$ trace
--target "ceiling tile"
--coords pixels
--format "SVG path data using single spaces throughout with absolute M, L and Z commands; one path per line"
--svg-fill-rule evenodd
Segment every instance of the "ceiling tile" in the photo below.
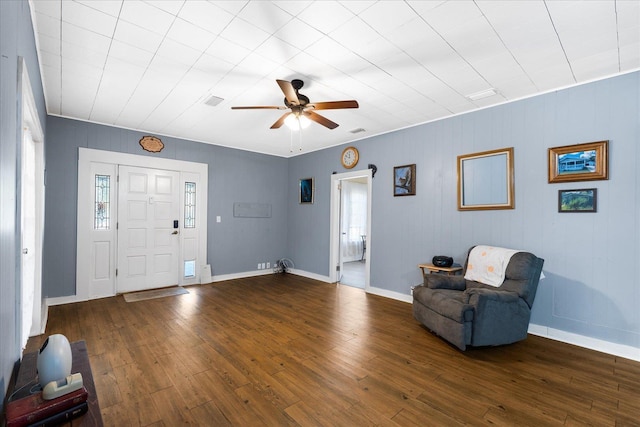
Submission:
M 192 67 L 209 75 L 212 83 L 215 83 L 232 70 L 235 66 L 235 65 L 218 58 L 211 56 L 207 54 L 203 54 L 194 64 Z
M 107 58 L 107 53 L 94 51 L 78 45 L 72 44 L 67 42 L 63 42 L 62 48 L 65 60 L 68 59 L 90 66 L 98 70 L 103 70 Z
M 209 32 L 204 30 L 197 26 L 179 18 L 177 18 L 166 35 L 169 38 L 189 46 L 203 53 L 211 44 L 215 40 L 216 36 Z
M 301 50 L 278 39 L 274 37 L 271 37 L 257 48 L 254 52 L 276 64 L 284 64 L 301 51 Z
M 94 95 L 100 83 L 103 71 L 99 69 L 65 58 L 62 63 L 60 70 L 61 70 L 60 77 L 64 84 L 71 83 L 73 82 L 76 86 L 86 90 L 88 94 L 92 93 Z
M 165 38 L 162 42 L 156 53 L 158 55 L 177 61 L 189 66 L 193 65 L 203 53 L 200 51 L 173 40 L 169 38 Z
M 140 27 L 158 34 L 165 34 L 172 24 L 175 18 L 175 16 L 149 4 L 139 0 L 126 0 L 123 4 L 120 13 L 120 19 Z
M 555 88 L 568 86 L 576 83 L 572 72 L 567 63 L 558 63 L 556 64 L 548 64 L 544 67 L 539 68 L 527 71 L 527 74 L 531 79 L 538 89 L 538 91 L 544 92 Z
M 109 52 L 109 56 L 128 62 L 133 65 L 144 68 L 148 67 L 154 55 L 153 53 L 125 43 L 121 42 L 117 40 L 113 40 Z
M 214 57 L 219 58 L 229 63 L 236 64 L 246 57 L 251 51 L 233 42 L 218 36 L 206 50 L 206 53 Z
M 189 69 L 191 67 L 175 60 L 157 55 L 155 55 L 147 69 L 156 71 L 162 74 L 165 79 L 163 83 L 167 86 L 173 87 L 186 73 Z
M 392 1 L 386 0 L 382 1 L 376 0 L 359 0 L 357 1 L 346 1 L 341 2 L 342 5 L 354 14 L 358 15 L 362 13 L 371 7 L 375 4 L 380 3 L 394 3 L 397 5 L 400 3 L 394 0 Z
M 296 17 L 300 13 L 312 3 L 312 1 L 290 0 L 276 0 L 272 2 L 277 6 L 291 15 Z
M 356 51 L 363 46 L 367 45 L 373 41 L 379 39 L 380 35 L 369 25 L 358 17 L 354 17 L 346 22 L 338 28 L 333 31 L 329 34 L 332 40 L 341 40 L 340 44 L 350 50 Z
M 123 0 L 75 0 L 75 1 L 84 5 L 91 8 L 107 14 L 114 17 L 119 17 L 121 9 L 124 2 Z M 45 1 L 44 3 L 49 3 Z
M 465 27 L 471 21 L 482 16 L 482 12 L 478 8 L 475 2 L 455 1 L 448 1 L 428 11 L 428 13 L 421 13 L 422 18 L 427 22 L 440 34 L 447 34 Z
M 60 38 L 61 31 L 61 27 L 60 20 L 44 14 L 40 13 L 35 13 L 36 23 L 36 32 L 39 34 L 55 38 Z
M 371 2 L 371 6 L 359 13 L 359 18 L 368 24 L 378 32 L 384 36 L 399 27 L 403 26 L 417 17 L 416 13 L 406 2 L 388 1 L 379 1 L 377 2 Z
M 271 2 L 263 1 L 259 1 L 257 2 L 250 2 L 239 12 L 237 16 L 255 26 L 270 34 L 274 33 L 284 26 L 288 22 L 293 18 L 293 16 Z
M 117 20 L 115 17 L 104 13 L 76 2 L 70 1 L 64 1 L 62 4 L 62 18 L 64 22 L 68 22 L 85 29 L 112 38 Z
M 369 67 L 370 65 L 366 60 L 351 51 L 330 38 L 323 38 L 306 49 L 303 53 L 313 57 L 320 62 L 324 63 L 347 74 L 352 74 Z
M 39 59 L 40 65 L 59 69 L 61 66 L 62 60 L 60 56 L 54 53 L 50 53 L 45 50 L 40 52 Z
M 303 50 L 322 38 L 324 35 L 314 28 L 295 18 L 290 21 L 278 30 L 274 35 L 276 37 L 285 42 Z
M 71 24 L 63 22 L 62 27 L 62 40 L 64 41 L 87 49 L 102 54 L 107 54 L 111 40 L 110 38 Z
M 235 16 L 247 5 L 247 1 L 226 0 L 207 0 L 215 5 L 228 12 Z
M 38 38 L 38 47 L 40 51 L 40 57 L 42 53 L 48 53 L 48 54 L 57 56 L 60 60 L 60 56 L 61 42 L 60 37 L 55 38 L 40 34 Z
M 265 41 L 266 41 L 270 34 L 244 20 L 237 18 L 235 18 L 223 31 L 220 35 L 226 39 L 234 42 L 249 50 L 254 50 Z
M 297 16 L 300 20 L 315 28 L 324 34 L 328 34 L 338 28 L 346 22 L 352 19 L 355 15 L 342 5 L 335 1 L 325 1 L 321 2 L 314 2 Z
M 145 2 L 155 7 L 171 14 L 177 16 L 180 11 L 184 6 L 187 2 L 184 0 L 145 0 Z
M 61 17 L 62 2 L 59 0 L 52 0 L 50 1 L 45 1 L 33 2 L 34 7 L 36 13 L 40 13 L 54 18 L 60 21 Z
M 118 21 L 113 39 L 123 42 L 152 53 L 156 52 L 164 36 L 143 28 L 129 23 L 122 20 Z
M 133 65 L 130 62 L 121 60 L 113 57 L 110 57 L 105 65 L 101 85 L 105 85 L 117 91 L 127 92 L 127 97 L 130 96 L 130 91 L 132 93 L 147 70 L 144 68 Z
M 608 51 L 602 52 L 572 61 L 572 67 L 578 81 L 588 81 L 602 75 L 612 75 L 620 71 L 619 67 L 617 63 L 618 59 L 618 49 L 614 49 Z
M 640 43 L 626 45 L 620 48 L 620 71 L 624 72 L 640 68 Z
M 90 94 L 86 89 L 74 82 L 63 78 L 61 94 L 61 114 L 68 117 L 77 118 L 83 120 L 89 120 L 91 109 L 94 104 L 94 94 Z
M 180 18 L 205 30 L 215 35 L 220 34 L 225 27 L 230 23 L 234 16 L 223 9 L 210 2 L 200 1 L 196 2 L 192 1 L 187 1 L 180 11 L 179 16 Z
M 236 70 L 241 72 L 244 71 L 246 75 L 251 75 L 253 70 L 257 68 L 262 69 L 265 74 L 269 74 L 279 67 L 279 63 L 272 61 L 266 57 L 253 53 L 242 60 L 237 66 Z

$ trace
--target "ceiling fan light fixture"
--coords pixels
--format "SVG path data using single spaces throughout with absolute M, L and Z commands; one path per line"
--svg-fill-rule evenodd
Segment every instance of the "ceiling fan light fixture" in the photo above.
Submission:
M 287 126 L 292 130 L 295 131 L 307 128 L 311 122 L 306 116 L 300 115 L 290 114 L 284 121 Z

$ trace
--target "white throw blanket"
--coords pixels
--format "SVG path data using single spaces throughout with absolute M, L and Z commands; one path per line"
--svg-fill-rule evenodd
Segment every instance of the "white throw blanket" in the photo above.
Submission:
M 504 281 L 506 268 L 512 256 L 521 251 L 509 249 L 480 245 L 473 248 L 469 255 L 467 269 L 465 276 L 466 280 L 475 281 L 496 287 L 500 287 Z

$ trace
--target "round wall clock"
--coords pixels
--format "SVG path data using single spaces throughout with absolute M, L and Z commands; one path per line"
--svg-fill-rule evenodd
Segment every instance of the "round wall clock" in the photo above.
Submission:
M 344 149 L 341 156 L 341 162 L 344 168 L 350 169 L 356 166 L 358 162 L 359 158 L 359 153 L 357 148 L 351 146 Z

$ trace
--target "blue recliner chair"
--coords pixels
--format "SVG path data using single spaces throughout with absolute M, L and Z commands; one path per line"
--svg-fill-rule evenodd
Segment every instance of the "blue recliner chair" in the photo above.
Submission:
M 491 285 L 464 278 L 474 274 L 468 274 L 471 267 L 469 260 L 475 247 L 471 247 L 465 262 L 462 276 L 452 276 L 437 274 L 425 275 L 424 284 L 413 288 L 413 313 L 415 318 L 430 330 L 463 351 L 468 346 L 494 346 L 508 344 L 526 339 L 531 312 L 544 260 L 528 252 L 514 252 L 503 267 L 504 281 Z

